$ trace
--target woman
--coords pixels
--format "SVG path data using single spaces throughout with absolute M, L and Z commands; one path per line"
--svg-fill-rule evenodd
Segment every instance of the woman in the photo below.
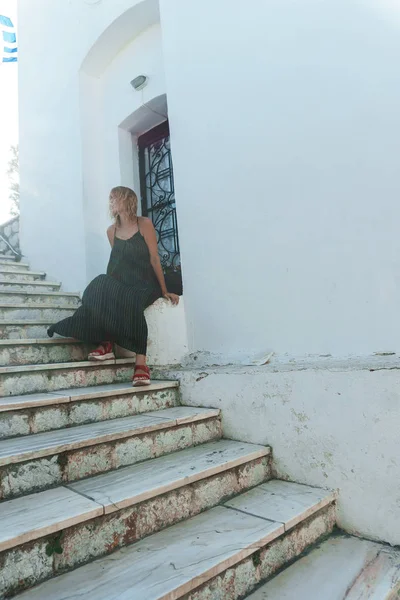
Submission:
M 91 282 L 83 293 L 82 304 L 73 315 L 51 326 L 47 332 L 51 338 L 54 333 L 100 345 L 89 355 L 88 359 L 100 361 L 114 358 L 113 343 L 136 353 L 136 362 L 133 379 L 133 386 L 150 385 L 150 370 L 146 364 L 147 326 L 144 314 L 144 310 L 162 296 L 177 305 L 180 297 L 167 291 L 158 251 L 156 233 L 151 221 L 147 218 L 137 216 L 137 196 L 130 188 L 119 186 L 112 189 L 110 193 L 110 211 L 115 223 L 106 232 L 112 249 L 106 275 L 100 275 Z

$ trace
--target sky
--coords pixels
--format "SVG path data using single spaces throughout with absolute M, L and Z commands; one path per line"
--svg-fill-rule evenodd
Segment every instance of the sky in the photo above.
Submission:
M 9 183 L 6 173 L 9 158 L 10 146 L 18 143 L 18 63 L 4 63 L 0 62 L 0 224 L 6 221 L 10 218 L 10 204 L 8 198 L 8 187 Z M 17 29 L 17 0 L 0 0 L 0 14 L 9 17 Z M 17 31 L 17 43 L 18 41 L 18 29 Z M 3 40 L 0 36 L 0 44 Z

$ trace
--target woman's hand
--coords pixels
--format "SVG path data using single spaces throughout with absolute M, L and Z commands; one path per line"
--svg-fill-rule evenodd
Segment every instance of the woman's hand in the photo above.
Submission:
M 169 293 L 167 292 L 163 294 L 164 298 L 170 301 L 174 305 L 178 305 L 179 303 L 179 296 L 173 293 Z

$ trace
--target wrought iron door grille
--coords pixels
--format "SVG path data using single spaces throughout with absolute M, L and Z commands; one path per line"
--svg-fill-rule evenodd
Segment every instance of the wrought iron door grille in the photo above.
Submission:
M 180 272 L 180 257 L 173 174 L 168 121 L 139 137 L 139 160 L 142 208 L 142 214 L 149 217 L 152 221 L 156 231 L 161 262 L 165 273 L 174 272 Z

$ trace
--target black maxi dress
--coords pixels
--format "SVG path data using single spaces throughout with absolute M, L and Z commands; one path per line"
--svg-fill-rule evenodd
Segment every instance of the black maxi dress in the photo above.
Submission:
M 150 253 L 140 230 L 126 241 L 115 236 L 106 275 L 99 275 L 86 288 L 82 297 L 82 304 L 73 315 L 51 326 L 48 330 L 48 334 L 51 338 L 54 333 L 97 345 L 105 341 L 113 342 L 126 349 L 141 354 L 146 355 L 148 330 L 144 310 L 162 296 L 160 287 L 150 261 Z

